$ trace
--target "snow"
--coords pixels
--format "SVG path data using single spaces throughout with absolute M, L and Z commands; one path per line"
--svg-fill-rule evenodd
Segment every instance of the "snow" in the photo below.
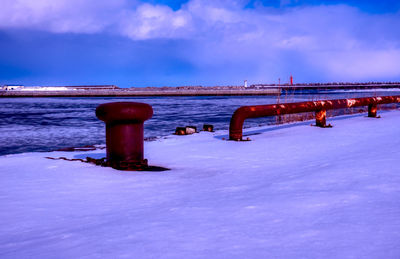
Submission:
M 245 131 L 252 141 L 244 142 L 225 141 L 227 130 L 213 133 L 204 132 L 188 136 L 173 136 L 145 143 L 145 155 L 151 165 L 165 166 L 173 170 L 162 172 L 122 172 L 79 162 L 45 159 L 46 156 L 77 158 L 104 156 L 104 150 L 76 152 L 27 153 L 0 157 L 0 205 L 0 258 L 323 258 L 400 258 L 400 171 L 398 167 L 400 139 L 398 135 L 400 123 L 400 111 L 381 112 L 381 119 L 367 118 L 363 115 L 345 116 L 327 120 L 335 127 L 324 129 L 310 126 L 310 122 L 254 128 Z

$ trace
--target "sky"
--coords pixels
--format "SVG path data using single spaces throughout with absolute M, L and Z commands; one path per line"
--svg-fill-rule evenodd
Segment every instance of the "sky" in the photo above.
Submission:
M 292 74 L 295 83 L 332 82 L 400 81 L 400 8 L 400 1 L 388 0 L 375 1 L 307 0 L 160 0 L 9 0 L 0 0 L 0 84 L 50 85 L 114 84 L 123 87 L 199 85 L 207 86 L 222 85 L 242 85 L 245 79 L 251 84 L 266 83 L 287 82 Z

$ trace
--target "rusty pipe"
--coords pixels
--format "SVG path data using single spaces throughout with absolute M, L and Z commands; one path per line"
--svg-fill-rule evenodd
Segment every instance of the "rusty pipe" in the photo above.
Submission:
M 319 115 L 323 115 L 322 111 L 363 106 L 371 106 L 372 111 L 369 115 L 373 116 L 374 107 L 379 104 L 400 103 L 400 96 L 383 96 L 379 97 L 370 97 L 360 98 L 344 99 L 330 100 L 312 101 L 292 103 L 264 105 L 248 106 L 242 106 L 235 111 L 230 121 L 229 134 L 230 140 L 242 141 L 243 133 L 242 129 L 245 120 L 249 118 L 255 118 L 288 114 L 308 112 L 319 112 Z

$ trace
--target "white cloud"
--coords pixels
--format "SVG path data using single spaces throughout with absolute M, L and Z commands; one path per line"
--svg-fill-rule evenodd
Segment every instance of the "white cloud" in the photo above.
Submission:
M 364 80 L 381 77 L 399 77 L 400 57 L 400 32 L 394 28 L 400 28 L 400 14 L 370 14 L 364 13 L 355 8 L 344 5 L 318 6 L 298 8 L 271 9 L 258 6 L 255 10 L 243 8 L 246 2 L 241 0 L 235 1 L 221 0 L 217 1 L 191 0 L 176 11 L 167 6 L 120 0 L 115 1 L 83 0 L 2 0 L 2 8 L 0 12 L 0 28 L 21 28 L 38 29 L 58 33 L 70 32 L 75 33 L 114 33 L 128 37 L 133 40 L 163 39 L 185 39 L 192 43 L 192 51 L 186 58 L 198 67 L 221 66 L 240 63 L 252 68 L 252 77 L 264 81 L 276 78 L 283 73 L 309 70 L 319 72 L 328 80 L 333 80 L 339 76 L 349 80 Z M 281 1 L 283 6 L 292 1 Z
M 14 28 L 23 28 L 44 30 L 57 33 L 71 32 L 74 33 L 95 33 L 102 32 L 108 26 L 116 20 L 115 12 L 120 12 L 125 5 L 125 0 L 106 1 L 86 0 L 2 0 L 0 14 L 0 27 L 5 28 L 9 27 Z
M 156 38 L 177 38 L 186 36 L 190 28 L 191 17 L 188 13 L 180 10 L 174 11 L 170 8 L 166 6 L 145 4 L 141 4 L 136 10 L 126 12 L 121 20 L 118 21 L 121 33 L 135 40 L 140 40 Z

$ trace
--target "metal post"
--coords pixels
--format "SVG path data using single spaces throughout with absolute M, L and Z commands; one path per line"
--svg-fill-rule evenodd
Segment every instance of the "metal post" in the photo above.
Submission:
M 98 118 L 106 123 L 107 162 L 115 169 L 122 170 L 142 170 L 148 167 L 147 161 L 143 156 L 143 125 L 144 121 L 152 117 L 153 113 L 152 107 L 148 104 L 131 102 L 116 102 L 99 105 L 96 110 L 96 115 Z
M 376 118 L 377 116 L 377 105 L 375 104 L 369 104 L 368 107 L 368 117 Z
M 213 132 L 213 125 L 209 124 L 204 124 L 203 127 L 203 131 Z
M 326 110 L 318 110 L 315 112 L 316 126 L 321 127 L 326 127 Z

